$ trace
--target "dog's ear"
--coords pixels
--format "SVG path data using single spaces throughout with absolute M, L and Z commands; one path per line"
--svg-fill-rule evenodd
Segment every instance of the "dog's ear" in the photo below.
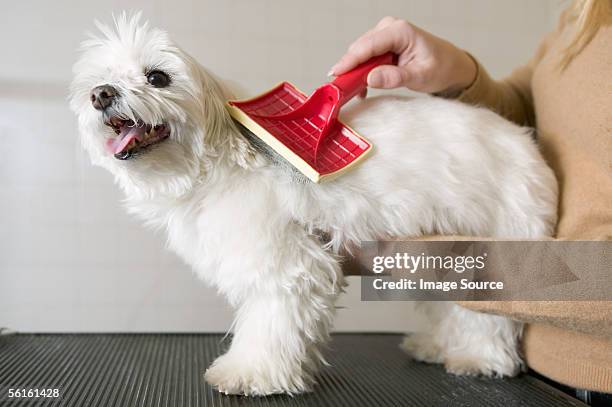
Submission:
M 231 96 L 227 90 L 223 88 L 219 80 L 200 65 L 198 64 L 203 97 L 202 104 L 204 123 L 202 123 L 205 132 L 204 149 L 206 154 L 213 156 L 225 155 L 234 163 L 244 168 L 252 168 L 255 163 L 256 157 L 255 151 L 249 142 L 241 134 L 226 108 L 225 103 Z

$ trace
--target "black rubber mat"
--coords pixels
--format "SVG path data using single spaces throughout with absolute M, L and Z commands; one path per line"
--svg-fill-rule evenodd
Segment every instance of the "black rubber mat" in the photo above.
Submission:
M 221 406 L 369 406 L 552 406 L 584 406 L 537 379 L 527 375 L 509 380 L 494 380 L 459 377 L 446 374 L 441 367 L 412 362 L 398 349 L 399 335 L 374 335 L 340 334 L 334 336 L 328 359 L 332 366 L 324 369 L 319 376 L 319 384 L 312 393 L 292 397 L 283 395 L 253 398 L 221 395 L 203 381 L 203 371 L 228 345 L 228 340 L 222 341 L 222 335 L 186 334 L 17 334 L 0 336 L 0 405 L 9 407 L 44 405 L 85 407 L 104 406 L 166 406 L 170 407 Z M 60 398 L 7 398 L 8 388 L 26 389 L 59 388 Z

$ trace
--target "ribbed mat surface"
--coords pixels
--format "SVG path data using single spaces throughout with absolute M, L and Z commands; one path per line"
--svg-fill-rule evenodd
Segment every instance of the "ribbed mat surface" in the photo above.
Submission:
M 0 336 L 0 405 L 9 407 L 46 405 L 86 407 L 105 406 L 167 406 L 171 407 L 220 406 L 339 406 L 344 407 L 369 406 L 526 406 L 551 407 L 583 405 L 534 378 L 527 376 L 509 380 L 489 380 L 448 376 L 441 367 L 412 362 L 398 348 L 401 337 L 396 335 L 368 335 L 346 334 L 335 335 L 328 356 L 332 367 L 324 369 L 319 378 L 319 384 L 313 393 L 293 397 L 285 396 L 254 398 L 220 395 L 203 381 L 203 371 L 228 346 L 228 340 L 221 342 L 222 335 L 186 334 L 95 334 L 29 335 L 19 334 Z M 22 388 L 60 387 L 61 399 L 13 399 L 7 401 L 7 386 Z

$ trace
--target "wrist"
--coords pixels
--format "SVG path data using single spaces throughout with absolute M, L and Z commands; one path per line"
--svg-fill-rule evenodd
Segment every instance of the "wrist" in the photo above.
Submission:
M 458 51 L 455 62 L 453 65 L 454 79 L 450 86 L 446 89 L 444 93 L 458 93 L 470 87 L 476 80 L 478 72 L 478 65 L 472 56 L 465 51 L 458 49 Z

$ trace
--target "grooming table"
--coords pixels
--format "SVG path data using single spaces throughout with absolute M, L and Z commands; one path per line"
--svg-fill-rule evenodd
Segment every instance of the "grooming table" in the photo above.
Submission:
M 204 382 L 203 373 L 208 366 L 229 344 L 229 340 L 218 334 L 14 334 L 0 336 L 0 406 L 14 407 L 47 405 L 84 407 L 107 406 L 111 407 L 164 406 L 172 407 L 221 406 L 340 406 L 344 407 L 409 406 L 522 406 L 555 407 L 584 405 L 528 374 L 514 379 L 502 380 L 458 377 L 446 374 L 442 367 L 413 362 L 398 347 L 402 336 L 387 334 L 335 334 L 327 355 L 332 367 L 323 368 L 313 393 L 291 397 L 284 395 L 252 398 L 221 395 Z M 61 399 L 6 399 L 8 386 L 26 388 L 60 388 Z

